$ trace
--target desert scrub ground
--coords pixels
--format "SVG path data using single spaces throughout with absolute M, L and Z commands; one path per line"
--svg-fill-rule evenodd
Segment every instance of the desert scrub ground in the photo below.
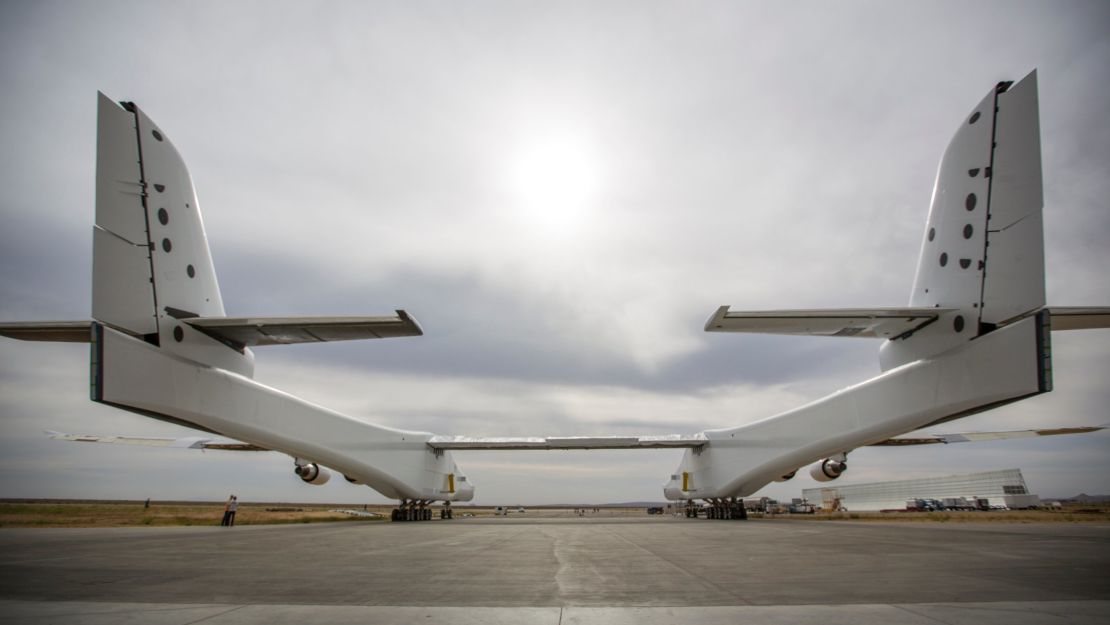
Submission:
M 224 503 L 184 502 L 151 502 L 149 509 L 141 502 L 0 502 L 0 527 L 95 527 L 219 525 L 223 515 Z M 241 503 L 235 519 L 236 525 L 306 523 L 331 521 L 374 520 L 382 517 L 357 516 L 331 511 L 340 507 L 332 505 L 300 504 L 261 504 Z M 347 506 L 343 509 L 362 509 L 362 506 Z
M 151 502 L 149 509 L 140 501 L 92 501 L 0 500 L 0 527 L 68 527 L 217 526 L 223 515 L 224 502 Z M 847 512 L 806 515 L 776 514 L 772 515 L 750 514 L 753 522 L 763 518 L 807 522 L 833 521 L 935 523 L 1060 523 L 1110 522 L 1110 504 L 1071 504 L 1059 510 L 996 511 L 978 512 Z M 388 521 L 391 505 L 266 503 L 240 503 L 235 525 L 257 525 L 326 522 L 365 522 Z M 647 516 L 645 508 L 597 508 L 527 507 L 523 513 L 514 506 L 504 518 L 580 518 L 589 519 L 622 517 L 660 518 Z M 455 518 L 496 516 L 493 507 L 455 506 Z M 373 513 L 380 516 L 359 516 L 337 511 L 352 510 Z M 438 518 L 438 506 L 433 506 L 433 518 Z

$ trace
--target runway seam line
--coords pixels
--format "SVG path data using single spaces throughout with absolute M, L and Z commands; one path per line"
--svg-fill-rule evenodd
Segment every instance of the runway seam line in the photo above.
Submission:
M 744 605 L 753 605 L 751 602 L 746 600 L 734 591 L 722 587 L 710 579 L 689 570 L 684 567 L 677 564 L 668 558 L 641 545 L 622 535 L 609 530 L 609 534 L 615 536 L 628 544 L 661 560 L 671 567 L 691 577 L 697 579 L 721 593 L 725 595 L 734 597 Z
M 238 605 L 217 614 L 210 615 L 190 622 L 184 625 L 194 625 L 197 623 L 201 623 L 217 617 L 221 617 L 223 616 L 242 609 L 247 606 L 243 605 Z
M 911 614 L 947 625 L 952 625 L 950 621 L 946 621 L 911 609 L 908 606 L 899 604 L 888 604 L 890 607 L 907 612 Z

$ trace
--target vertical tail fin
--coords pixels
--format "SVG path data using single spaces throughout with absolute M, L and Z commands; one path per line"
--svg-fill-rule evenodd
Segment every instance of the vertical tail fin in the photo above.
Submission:
M 1011 321 L 1024 317 L 1045 306 L 1042 210 L 1043 206 L 1036 71 L 1016 84 L 1002 82 L 985 97 L 961 123 L 940 162 L 909 306 L 955 309 L 911 335 L 884 343 L 881 355 L 883 368 L 938 354 Z
M 253 369 L 250 350 L 239 351 L 176 320 L 181 317 L 221 317 L 225 314 L 196 196 L 186 165 L 166 135 L 133 103 L 118 105 L 99 93 L 98 116 L 96 220 L 94 231 L 93 290 L 93 319 L 146 340 L 184 358 L 250 375 Z

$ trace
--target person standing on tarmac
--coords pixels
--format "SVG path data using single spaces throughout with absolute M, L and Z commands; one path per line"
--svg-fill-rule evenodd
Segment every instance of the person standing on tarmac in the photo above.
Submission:
M 229 526 L 234 526 L 235 522 L 235 518 L 237 510 L 238 505 L 238 501 L 236 496 L 232 494 L 229 504 Z
M 231 507 L 232 503 L 235 499 L 235 495 L 231 495 L 228 500 L 225 504 L 224 513 L 220 525 L 223 526 L 229 526 L 231 517 Z

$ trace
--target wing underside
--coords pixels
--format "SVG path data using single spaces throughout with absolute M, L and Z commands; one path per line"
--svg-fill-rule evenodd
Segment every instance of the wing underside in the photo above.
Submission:
M 398 310 L 394 316 L 324 317 L 229 317 L 217 318 L 187 317 L 180 320 L 218 339 L 241 346 L 256 346 L 402 337 L 423 335 L 422 330 L 415 320 L 403 310 Z
M 732 311 L 729 306 L 721 306 L 704 326 L 706 332 L 730 332 L 822 336 L 877 338 L 891 339 L 912 333 L 935 321 L 940 316 L 955 309 L 944 308 L 812 309 L 756 311 Z M 1052 331 L 1110 328 L 1110 307 L 1049 307 Z
M 929 435 L 918 435 L 897 437 L 871 444 L 871 446 L 900 446 L 934 444 L 943 444 L 965 442 L 974 442 L 1028 438 L 1057 435 L 1087 433 L 1102 430 L 1107 426 L 1086 426 L 1077 427 L 1010 431 L 990 432 L 971 432 Z
M 430 448 L 440 450 L 574 450 L 698 448 L 710 442 L 704 434 L 690 435 L 604 436 L 582 437 L 494 437 L 434 436 L 426 442 Z M 58 440 L 186 449 L 205 449 L 235 451 L 270 451 L 263 447 L 231 439 L 198 437 L 173 438 L 74 434 L 46 431 L 50 438 Z M 870 444 L 870 446 L 902 446 L 1016 439 L 1056 435 L 1087 433 L 1107 429 L 1106 425 L 1044 429 L 991 432 L 970 432 L 896 437 Z
M 623 436 L 565 437 L 478 437 L 456 436 L 434 436 L 427 443 L 432 449 L 455 450 L 572 450 L 670 448 L 689 448 L 700 447 L 706 444 L 707 437 L 698 435 Z
M 803 310 L 733 311 L 722 305 L 706 323 L 705 330 L 709 332 L 732 332 L 879 338 L 894 338 L 916 330 L 934 321 L 950 309 L 932 308 L 821 309 Z
M 393 316 L 297 317 L 198 317 L 187 312 L 167 309 L 173 316 L 216 339 L 239 348 L 256 346 L 418 336 L 423 334 L 419 325 L 409 314 L 400 309 Z M 0 323 L 0 335 L 20 340 L 62 342 L 90 342 L 90 321 L 16 322 Z
M 1110 307 L 1050 307 L 1052 330 L 1070 330 L 1110 328 Z
M 52 431 L 46 431 L 51 439 L 75 442 L 84 442 L 167 448 L 238 451 L 271 451 L 265 448 L 231 439 L 196 437 L 175 438 L 141 437 L 128 436 L 71 434 Z

